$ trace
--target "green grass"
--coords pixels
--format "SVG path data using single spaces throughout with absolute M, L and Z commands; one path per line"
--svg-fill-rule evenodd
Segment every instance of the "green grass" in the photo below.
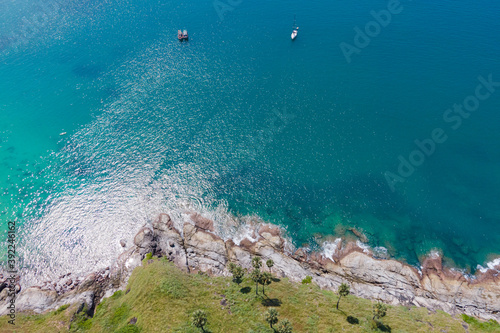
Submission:
M 192 312 L 198 309 L 206 310 L 208 317 L 207 332 L 273 333 L 264 319 L 264 314 L 270 305 L 278 310 L 280 320 L 287 318 L 292 322 L 295 332 L 371 332 L 372 302 L 351 295 L 342 298 L 339 310 L 334 309 L 338 297 L 334 292 L 322 290 L 313 283 L 308 284 L 292 283 L 285 279 L 277 280 L 266 288 L 265 296 L 259 287 L 259 296 L 255 295 L 255 284 L 246 277 L 240 285 L 231 281 L 231 277 L 212 277 L 205 275 L 184 273 L 167 261 L 153 258 L 153 262 L 148 265 L 146 259 L 142 266 L 133 271 L 127 288 L 128 292 L 119 291 L 102 302 L 96 309 L 94 317 L 90 318 L 82 312 L 76 314 L 77 306 L 64 306 L 53 312 L 41 315 L 17 315 L 15 331 L 7 322 L 8 318 L 2 317 L 0 321 L 0 332 L 104 332 L 137 333 L 173 332 L 192 333 L 201 331 L 191 325 L 190 319 Z M 383 329 L 393 332 L 465 332 L 464 324 L 470 332 L 500 332 L 500 325 L 494 321 L 483 322 L 468 316 L 453 317 L 441 311 L 433 313 L 424 308 L 396 306 L 388 306 L 387 315 L 380 320 Z M 129 324 L 130 320 L 135 317 L 137 321 L 136 325 Z
M 312 277 L 310 276 L 306 276 L 306 278 L 305 278 L 301 281 L 303 285 L 304 284 L 308 284 L 312 283 Z
M 66 305 L 63 305 L 57 309 L 54 313 L 56 315 L 64 311 L 68 308 L 69 308 L 70 305 L 68 304 L 64 304 Z
M 494 320 L 490 320 L 485 322 L 484 321 L 480 321 L 477 319 L 473 317 L 463 314 L 462 317 L 463 321 L 470 325 L 471 328 L 485 332 L 500 332 L 500 324 Z
M 92 320 L 86 313 L 88 309 L 84 306 L 83 310 L 77 313 L 74 313 L 74 316 L 72 317 L 71 324 L 69 330 L 69 332 L 84 332 L 89 331 L 92 325 Z

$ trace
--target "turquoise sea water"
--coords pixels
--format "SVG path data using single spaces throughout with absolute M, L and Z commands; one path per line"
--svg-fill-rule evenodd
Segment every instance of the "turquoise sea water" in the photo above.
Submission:
M 472 270 L 500 255 L 500 177 L 497 171 L 500 164 L 500 87 L 454 130 L 443 118 L 445 111 L 474 93 L 480 76 L 500 82 L 500 4 L 490 1 L 479 4 L 462 1 L 400 2 L 401 11 L 347 62 L 339 45 L 343 42 L 354 45 L 355 27 L 364 28 L 373 18 L 369 12 L 387 8 L 388 1 L 346 3 L 338 1 L 223 1 L 226 10 L 220 16 L 212 1 L 172 2 L 94 1 L 61 3 L 17 1 L 0 4 L 0 149 L 1 223 L 16 219 L 19 225 L 18 242 L 27 281 L 34 281 L 71 271 L 80 272 L 107 266 L 120 251 L 119 239 L 130 239 L 137 229 L 161 212 L 169 212 L 180 222 L 187 211 L 196 210 L 216 220 L 220 232 L 229 236 L 251 217 L 285 226 L 296 246 L 322 247 L 319 236 L 336 236 L 349 226 L 362 229 L 373 246 L 385 246 L 394 257 L 417 265 L 420 256 L 438 248 L 452 266 Z M 407 159 L 417 147 L 413 141 L 428 139 L 435 128 L 442 128 L 448 138 L 393 192 L 385 178 L 386 171 L 397 173 L 400 155 Z M 290 38 L 294 14 L 300 28 L 298 37 L 293 43 Z M 190 42 L 178 42 L 177 29 L 189 29 Z

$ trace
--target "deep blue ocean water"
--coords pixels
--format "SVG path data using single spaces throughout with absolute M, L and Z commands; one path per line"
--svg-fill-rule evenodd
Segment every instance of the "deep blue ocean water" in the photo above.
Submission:
M 228 236 L 238 232 L 251 218 L 284 226 L 296 246 L 321 247 L 324 237 L 341 235 L 351 226 L 366 233 L 370 246 L 384 246 L 391 256 L 417 265 L 420 257 L 439 249 L 450 265 L 471 271 L 500 256 L 500 173 L 500 87 L 495 88 L 456 129 L 442 118 L 450 107 L 475 94 L 479 76 L 500 83 L 500 3 L 492 1 L 473 3 L 462 1 L 402 1 L 389 21 L 347 60 L 340 46 L 342 42 L 355 46 L 355 27 L 362 29 L 375 18 L 369 12 L 387 9 L 389 1 L 231 1 L 90 1 L 61 3 L 50 0 L 0 2 L 0 151 L 1 223 L 16 219 L 18 226 L 18 247 L 27 280 L 34 281 L 72 271 L 83 272 L 109 265 L 120 251 L 119 239 L 130 239 L 137 230 L 161 212 L 170 212 L 178 222 L 194 209 L 215 220 L 221 234 Z M 386 179 L 387 171 L 397 175 L 400 155 L 407 160 L 416 148 L 415 140 L 426 140 L 440 127 L 447 138 L 402 182 L 397 182 L 392 190 Z M 189 29 L 190 41 L 178 42 L 177 29 Z M 295 14 L 299 28 L 298 39 L 289 40 Z

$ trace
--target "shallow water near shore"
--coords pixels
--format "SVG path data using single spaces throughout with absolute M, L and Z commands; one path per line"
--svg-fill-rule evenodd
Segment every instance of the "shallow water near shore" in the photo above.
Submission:
M 500 196 L 500 136 L 499 125 L 500 90 L 491 94 L 455 131 L 443 119 L 444 112 L 474 93 L 480 76 L 500 82 L 500 37 L 491 31 L 498 31 L 500 5 L 491 1 L 487 8 L 464 2 L 419 3 L 401 2 L 403 10 L 348 63 L 338 45 L 342 42 L 354 44 L 355 26 L 363 27 L 373 18 L 369 11 L 387 8 L 387 2 L 335 3 L 324 1 L 305 4 L 296 1 L 242 2 L 220 16 L 211 2 L 143 3 L 115 1 L 46 7 L 22 2 L 2 5 L 0 69 L 0 176 L 3 227 L 14 218 L 18 224 L 18 250 L 26 281 L 35 282 L 71 271 L 83 273 L 108 266 L 121 251 L 119 239 L 131 239 L 137 230 L 163 212 L 169 212 L 177 223 L 186 219 L 188 211 L 197 211 L 216 221 L 219 232 L 228 237 L 239 231 L 249 216 L 284 227 L 295 245 L 320 249 L 324 236 L 350 235 L 350 226 L 365 233 L 371 246 L 384 246 L 391 256 L 418 266 L 419 258 L 437 248 L 447 259 L 447 264 L 471 271 L 500 256 L 500 218 L 497 200 Z M 397 173 L 399 155 L 407 159 L 417 147 L 413 141 L 428 139 L 435 128 L 442 128 L 448 137 L 393 193 L 384 176 L 387 171 Z M 30 33 L 25 18 L 32 21 L 42 11 L 48 20 L 34 27 L 37 33 Z M 289 40 L 294 13 L 300 28 L 297 40 Z M 176 38 L 176 30 L 187 28 L 191 39 L 181 43 Z M 20 44 L 11 42 L 22 31 L 26 35 Z

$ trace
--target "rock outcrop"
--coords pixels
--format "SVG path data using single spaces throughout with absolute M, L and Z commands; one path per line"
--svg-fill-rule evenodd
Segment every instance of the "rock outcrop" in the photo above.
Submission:
M 184 244 L 187 255 L 187 268 L 191 271 L 200 271 L 215 274 L 223 274 L 226 266 L 227 260 L 226 250 L 224 241 L 219 237 L 212 233 L 206 231 L 189 223 L 185 223 L 183 228 Z
M 293 253 L 288 253 L 285 249 L 286 242 L 279 228 L 267 225 L 258 226 L 254 234 L 254 241 L 245 238 L 238 245 L 231 239 L 225 241 L 213 233 L 213 222 L 197 214 L 191 216 L 193 223 L 185 223 L 179 231 L 167 214 L 161 214 L 151 227 L 142 227 L 134 238 L 134 245 L 121 255 L 111 268 L 88 276 L 82 281 L 65 277 L 60 284 L 77 287 L 62 290 L 47 286 L 26 288 L 18 296 L 16 303 L 18 310 L 40 312 L 51 310 L 68 303 L 80 303 L 92 311 L 101 298 L 119 289 L 124 289 L 132 270 L 139 265 L 147 253 L 166 257 L 181 269 L 190 272 L 203 272 L 214 275 L 228 275 L 227 266 L 230 261 L 251 270 L 251 257 L 256 256 L 274 260 L 273 274 L 299 282 L 308 275 L 322 288 L 335 290 L 343 282 L 350 283 L 352 294 L 361 297 L 393 304 L 422 306 L 434 310 L 440 309 L 451 314 L 464 313 L 485 319 L 500 320 L 500 273 L 492 269 L 471 279 L 453 270 L 444 268 L 441 259 L 436 256 L 428 258 L 423 262 L 421 271 L 395 260 L 375 258 L 354 243 L 348 243 L 338 247 L 337 251 L 328 258 L 319 253 L 310 253 L 304 249 L 299 249 Z M 0 302 L 5 299 L 0 292 Z
M 157 220 L 152 224 L 156 242 L 155 252 L 160 253 L 168 258 L 169 260 L 174 262 L 176 266 L 182 268 L 180 269 L 188 270 L 187 256 L 184 243 L 184 240 L 180 233 L 174 226 L 168 214 L 161 214 Z

